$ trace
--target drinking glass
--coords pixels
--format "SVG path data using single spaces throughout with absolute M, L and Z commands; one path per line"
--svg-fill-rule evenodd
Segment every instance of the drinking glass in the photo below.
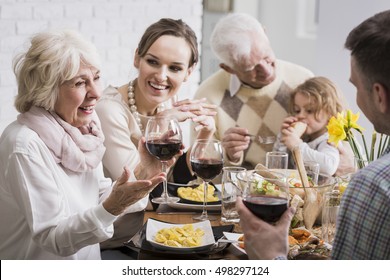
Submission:
M 240 221 L 238 212 L 236 208 L 236 201 L 238 196 L 241 196 L 242 193 L 240 180 L 244 179 L 246 175 L 246 169 L 242 167 L 224 167 L 222 173 L 223 173 L 222 178 L 222 191 L 221 196 L 222 194 L 221 203 L 221 221 L 224 223 L 237 223 Z
M 267 222 L 272 223 L 277 222 L 283 213 L 284 213 L 288 206 L 289 192 L 289 186 L 287 182 L 287 178 L 284 173 L 273 171 L 268 171 L 261 169 L 256 169 L 247 172 L 246 180 L 246 184 L 243 184 L 244 187 L 242 196 L 243 202 L 250 211 L 258 217 Z
M 161 161 L 162 165 L 162 171 L 167 173 L 167 161 L 169 160 L 180 151 L 182 144 L 182 133 L 178 122 L 175 118 L 169 117 L 153 117 L 149 119 L 145 130 L 146 146 L 149 153 Z M 178 202 L 181 198 L 168 196 L 167 187 L 167 181 L 163 180 L 163 191 L 160 197 L 153 198 L 152 202 L 160 204 L 174 203 Z
M 354 160 L 355 171 L 359 170 L 360 169 L 364 168 L 372 161 L 367 160 L 366 157 L 362 158 L 358 158 L 356 157 L 354 158 L 355 162 Z
M 269 169 L 275 170 L 279 170 L 280 172 L 287 173 L 288 161 L 288 154 L 285 152 L 281 152 L 273 151 L 271 152 L 267 152 L 266 155 L 266 167 Z
M 338 214 L 341 197 L 341 193 L 335 189 L 334 191 L 325 193 L 324 198 L 322 212 L 321 226 L 322 232 L 322 238 L 326 243 L 332 244 L 335 236 L 336 228 L 336 222 Z
M 221 173 L 223 166 L 223 154 L 222 149 L 221 142 L 217 140 L 196 140 L 194 144 L 191 149 L 190 158 L 191 166 L 193 171 L 197 176 L 203 180 L 204 190 L 203 209 L 201 215 L 193 217 L 194 219 L 199 220 L 214 220 L 218 217 L 208 216 L 207 209 L 207 197 L 208 183 L 217 176 Z
M 309 184 L 311 180 L 314 185 L 318 185 L 318 177 L 320 172 L 320 168 L 319 163 L 318 163 L 314 161 L 304 161 L 304 165 L 307 175 L 309 179 Z

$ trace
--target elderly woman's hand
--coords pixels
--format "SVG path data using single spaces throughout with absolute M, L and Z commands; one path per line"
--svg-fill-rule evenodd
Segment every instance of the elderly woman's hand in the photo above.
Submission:
M 156 158 L 149 153 L 146 147 L 146 141 L 143 136 L 138 143 L 138 150 L 140 157 L 140 162 L 135 169 L 134 173 L 137 179 L 147 179 L 155 176 L 161 172 L 162 166 L 161 161 Z M 175 162 L 177 158 L 183 154 L 184 146 L 182 145 L 181 149 L 177 155 L 171 159 L 167 161 L 167 168 L 171 167 Z
M 135 203 L 149 194 L 154 188 L 156 186 L 164 180 L 166 179 L 166 175 L 164 173 L 160 173 L 153 177 L 148 180 L 139 180 L 132 182 L 128 182 L 131 173 L 127 167 L 126 167 L 120 178 L 116 182 L 113 188 L 111 193 L 108 197 L 103 203 L 103 207 L 110 213 L 117 216 L 124 212 L 126 208 Z

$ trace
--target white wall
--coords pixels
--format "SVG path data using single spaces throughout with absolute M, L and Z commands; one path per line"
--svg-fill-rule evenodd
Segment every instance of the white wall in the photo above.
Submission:
M 202 0 L 71 0 L 0 0 L 0 134 L 9 123 L 15 119 L 17 113 L 13 105 L 14 97 L 16 93 L 16 83 L 12 68 L 12 59 L 28 41 L 32 34 L 48 29 L 60 27 L 70 28 L 78 30 L 87 38 L 93 41 L 100 52 L 103 64 L 102 77 L 105 85 L 111 84 L 119 86 L 127 82 L 137 74 L 133 69 L 133 54 L 140 37 L 146 28 L 152 23 L 163 17 L 181 18 L 194 29 L 199 39 L 202 37 L 202 19 L 203 9 Z M 178 94 L 182 98 L 193 97 L 200 79 L 199 66 Z M 188 131 L 189 125 L 184 125 L 183 130 Z
M 304 7 L 315 7 L 310 5 L 316 2 L 313 0 L 260 0 L 258 6 L 258 19 L 263 25 L 269 38 L 276 56 L 281 59 L 290 61 L 301 65 L 313 71 L 315 70 L 315 51 L 316 39 L 315 34 L 305 34 L 302 28 L 306 26 L 302 21 L 306 18 L 306 14 L 311 14 L 316 11 L 306 11 Z
M 360 111 L 356 103 L 355 96 L 355 88 L 349 83 L 350 67 L 350 52 L 344 49 L 345 39 L 350 31 L 364 20 L 378 12 L 385 10 L 390 9 L 390 1 L 386 0 L 321 0 L 320 2 L 318 35 L 316 55 L 316 74 L 325 76 L 336 82 L 340 86 L 345 96 L 349 106 L 354 112 Z M 366 128 L 365 135 L 370 144 L 371 134 L 373 130 L 372 126 L 362 113 L 358 123 Z

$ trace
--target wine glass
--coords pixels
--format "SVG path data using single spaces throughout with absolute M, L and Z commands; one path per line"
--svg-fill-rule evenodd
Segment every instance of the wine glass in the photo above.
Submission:
M 244 186 L 242 198 L 245 205 L 251 212 L 266 222 L 273 223 L 279 220 L 279 219 L 288 207 L 289 191 L 289 186 L 287 182 L 287 178 L 284 173 L 278 172 L 272 170 L 256 169 L 247 172 L 246 183 L 242 185 Z
M 199 177 L 203 179 L 204 192 L 203 207 L 202 215 L 193 217 L 193 219 L 200 220 L 214 220 L 218 218 L 214 216 L 208 216 L 207 209 L 207 198 L 208 184 L 210 181 L 221 173 L 223 166 L 223 154 L 221 144 L 221 142 L 217 140 L 196 140 L 191 150 L 190 157 L 191 166 L 194 173 Z
M 162 165 L 162 171 L 166 173 L 167 171 L 167 161 L 169 160 L 180 151 L 182 144 L 182 133 L 178 122 L 175 118 L 158 116 L 149 119 L 145 130 L 146 147 L 149 153 L 161 161 Z M 163 191 L 160 197 L 153 198 L 152 202 L 160 204 L 174 203 L 178 202 L 181 198 L 169 196 L 167 189 L 167 181 L 163 180 Z

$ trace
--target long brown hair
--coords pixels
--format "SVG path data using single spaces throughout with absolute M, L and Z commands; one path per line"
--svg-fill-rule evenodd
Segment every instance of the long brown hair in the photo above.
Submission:
M 141 57 L 144 57 L 151 46 L 157 39 L 164 35 L 171 35 L 177 37 L 184 38 L 189 45 L 191 49 L 191 57 L 189 63 L 189 67 L 190 67 L 197 63 L 199 58 L 197 39 L 195 32 L 185 23 L 181 19 L 177 20 L 172 19 L 168 18 L 162 18 L 157 22 L 149 26 L 144 33 L 138 45 L 138 50 L 137 54 Z

